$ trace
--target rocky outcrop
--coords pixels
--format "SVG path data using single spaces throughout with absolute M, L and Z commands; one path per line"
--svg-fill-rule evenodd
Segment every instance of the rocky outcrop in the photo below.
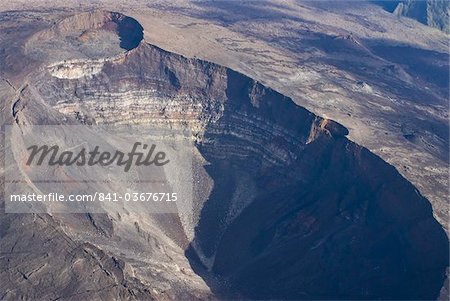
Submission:
M 47 69 L 50 73 L 53 76 L 60 79 L 75 79 L 85 77 L 90 78 L 102 71 L 102 69 L 106 62 L 114 61 L 114 58 L 109 58 L 105 59 L 85 59 L 65 60 L 63 63 L 59 62 L 48 65 Z M 119 56 L 115 59 L 119 59 L 122 57 Z
M 414 19 L 422 23 L 441 30 L 447 33 L 450 33 L 449 15 L 450 7 L 448 1 L 442 0 L 429 0 L 425 1 L 419 0 L 406 0 L 404 1 L 374 1 L 382 6 L 389 11 L 394 13 L 395 15 L 407 17 Z

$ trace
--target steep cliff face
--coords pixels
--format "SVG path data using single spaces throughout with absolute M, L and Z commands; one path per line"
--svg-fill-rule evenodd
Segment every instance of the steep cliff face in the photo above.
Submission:
M 376 299 L 397 299 L 404 298 L 421 299 L 436 298 L 431 291 L 438 291 L 443 274 L 431 272 L 445 265 L 447 248 L 445 238 L 438 225 L 424 212 L 430 212 L 430 207 L 415 189 L 401 178 L 394 169 L 366 150 L 346 140 L 322 134 L 316 140 L 297 150 L 296 158 L 281 166 L 261 167 L 251 161 L 252 156 L 245 158 L 231 155 L 233 164 L 227 164 L 228 160 L 207 157 L 212 163 L 210 173 L 217 184 L 203 210 L 197 232 L 195 246 L 215 259 L 207 268 L 229 280 L 230 292 L 242 292 L 253 298 L 309 299 L 313 298 Z M 230 224 L 223 225 L 229 218 L 225 213 L 229 204 L 225 200 L 233 201 L 237 196 L 250 202 Z M 422 240 L 430 231 L 436 233 L 435 238 L 441 241 L 439 248 L 434 249 L 434 243 L 424 248 Z M 215 140 L 217 149 L 230 149 L 228 140 L 223 136 Z M 430 259 L 426 264 L 423 260 L 424 256 Z
M 447 33 L 450 33 L 449 16 L 450 7 L 448 1 L 442 0 L 429 0 L 425 1 L 409 0 L 403 1 L 373 1 L 383 6 L 387 10 L 397 15 L 412 18 L 422 23 L 441 30 Z
M 167 239 L 179 246 L 177 256 L 184 256 L 183 248 L 194 272 L 203 277 L 216 296 L 230 298 L 300 299 L 328 298 L 363 299 L 435 299 L 442 285 L 448 260 L 448 240 L 440 225 L 434 220 L 429 202 L 392 167 L 370 152 L 347 139 L 348 130 L 334 121 L 322 118 L 294 104 L 291 99 L 237 72 L 215 64 L 170 53 L 143 41 L 135 48 L 108 58 L 89 58 L 45 64 L 30 80 L 28 89 L 20 95 L 15 118 L 17 123 L 60 122 L 72 121 L 91 124 L 114 123 L 156 124 L 191 129 L 197 150 L 194 160 L 194 175 L 200 179 L 195 188 L 199 197 L 193 216 L 189 220 L 176 216 L 156 218 L 143 213 L 119 219 L 111 216 L 91 216 L 111 228 L 108 239 L 95 239 L 95 246 L 107 249 L 133 269 L 133 276 L 150 289 L 161 274 L 155 275 L 134 256 L 131 247 L 144 250 L 153 243 L 157 246 L 167 243 Z M 168 287 L 168 295 L 174 298 L 187 297 L 181 290 L 190 290 L 197 279 L 184 270 L 187 279 L 183 286 Z M 81 226 L 70 230 L 79 242 L 89 242 L 94 239 L 83 234 Z M 116 240 L 132 241 L 132 245 L 118 243 L 120 250 L 109 245 Z M 157 220 L 150 226 L 136 226 L 136 221 Z M 89 15 L 88 24 L 96 24 Z M 128 234 L 137 230 L 136 236 Z

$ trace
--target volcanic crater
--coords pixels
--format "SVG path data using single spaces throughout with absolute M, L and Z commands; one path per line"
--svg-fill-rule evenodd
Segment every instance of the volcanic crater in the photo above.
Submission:
M 195 207 L 192 216 L 162 215 L 157 217 L 147 214 L 117 218 L 114 214 L 83 217 L 102 230 L 106 239 L 86 235 L 90 230 L 76 226 L 67 231 L 78 244 L 91 244 L 121 261 L 116 267 L 127 277 L 132 274 L 149 291 L 161 275 L 152 273 L 152 266 L 131 251 L 131 244 L 141 250 L 156 250 L 150 241 L 164 242 L 170 240 L 178 257 L 187 259 L 186 271 L 201 276 L 217 298 L 288 299 L 436 299 L 443 284 L 448 260 L 448 240 L 442 228 L 433 217 L 430 203 L 388 163 L 347 138 L 348 130 L 336 122 L 316 115 L 297 105 L 289 98 L 240 73 L 213 63 L 168 52 L 143 40 L 143 29 L 136 20 L 118 13 L 96 12 L 72 16 L 33 36 L 27 42 L 25 55 L 42 62 L 41 67 L 33 72 L 14 107 L 16 125 L 73 122 L 85 124 L 151 124 L 190 129 L 196 150 L 194 161 Z M 183 296 L 195 287 L 192 276 L 172 292 L 173 296 Z M 129 244 L 112 243 L 120 240 L 134 242 Z M 54 286 L 55 291 L 64 292 L 64 287 Z M 49 43 L 57 43 L 58 48 L 48 47 Z M 65 221 L 69 217 L 51 217 Z M 157 300 L 156 293 L 149 293 Z M 146 234 L 147 240 L 139 239 Z

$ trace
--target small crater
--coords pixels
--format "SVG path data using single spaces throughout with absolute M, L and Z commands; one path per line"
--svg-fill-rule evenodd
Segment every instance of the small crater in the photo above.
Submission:
M 137 47 L 143 38 L 143 27 L 135 19 L 116 12 L 95 11 L 91 12 L 77 14 L 57 22 L 50 28 L 39 32 L 32 36 L 26 44 L 25 49 L 25 53 L 29 56 L 42 61 L 58 61 L 74 59 L 97 59 L 116 56 Z

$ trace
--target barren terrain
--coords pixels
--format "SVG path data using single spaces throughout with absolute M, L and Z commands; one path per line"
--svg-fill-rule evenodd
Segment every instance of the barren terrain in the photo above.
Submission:
M 197 189 L 196 206 L 191 216 L 154 216 L 142 213 L 61 215 L 1 213 L 3 263 L 0 275 L 0 299 L 134 299 L 277 298 L 290 299 L 339 298 L 437 299 L 448 262 L 447 222 L 449 217 L 448 194 L 449 135 L 448 120 L 448 34 L 406 18 L 399 18 L 368 2 L 343 3 L 282 1 L 278 2 L 133 2 L 101 1 L 88 4 L 53 1 L 51 9 L 44 1 L 1 3 L 0 23 L 1 123 L 23 129 L 34 124 L 62 124 L 143 123 L 187 127 L 195 134 L 194 174 L 202 185 Z M 3 176 L 16 166 L 9 161 L 2 170 Z M 16 141 L 5 141 L 1 148 L 12 148 Z M 53 285 L 42 283 L 51 276 Z

